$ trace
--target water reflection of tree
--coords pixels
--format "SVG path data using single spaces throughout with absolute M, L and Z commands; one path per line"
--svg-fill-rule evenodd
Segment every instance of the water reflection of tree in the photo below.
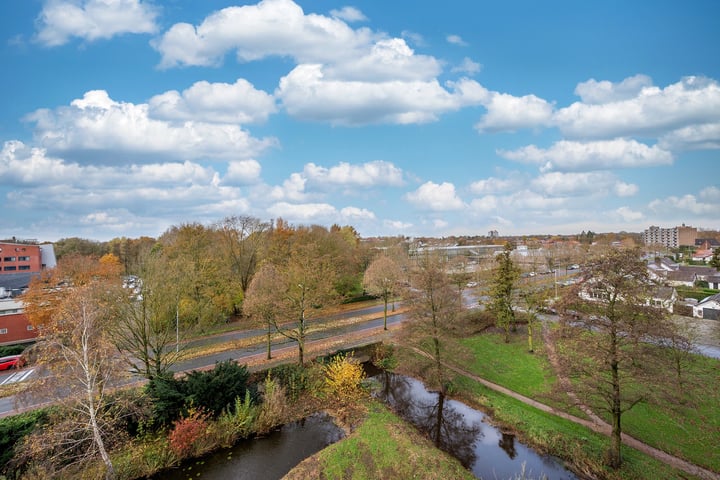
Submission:
M 506 433 L 501 433 L 501 437 L 498 443 L 499 447 L 503 449 L 506 452 L 510 459 L 514 459 L 517 455 L 517 451 L 515 447 L 515 435 Z
M 402 417 L 413 424 L 433 441 L 437 447 L 453 455 L 467 468 L 471 468 L 477 460 L 474 446 L 477 440 L 483 433 L 479 422 L 468 423 L 464 415 L 453 408 L 448 403 L 446 396 L 441 393 L 435 394 L 430 402 L 423 402 L 423 398 L 416 398 L 409 378 L 385 372 L 382 376 L 383 389 L 377 394 L 379 398 L 388 404 Z

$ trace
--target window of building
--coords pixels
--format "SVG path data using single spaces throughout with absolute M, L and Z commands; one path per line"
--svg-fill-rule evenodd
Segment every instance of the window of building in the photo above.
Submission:
M 32 325 L 27 325 L 27 331 L 31 331 L 35 329 L 34 328 Z
M 18 259 L 18 261 L 30 261 L 30 257 L 28 256 L 19 256 Z
M 4 269 L 4 271 L 13 271 L 17 270 L 17 267 L 15 266 L 5 266 Z
M 0 330 L 0 334 L 6 334 L 8 333 L 8 329 L 7 328 L 3 328 L 1 329 Z
M 8 257 L 4 257 L 4 261 L 8 262 L 12 262 L 16 261 L 16 257 L 12 256 Z
M 19 268 L 19 270 L 30 270 L 31 267 L 28 265 L 20 265 Z

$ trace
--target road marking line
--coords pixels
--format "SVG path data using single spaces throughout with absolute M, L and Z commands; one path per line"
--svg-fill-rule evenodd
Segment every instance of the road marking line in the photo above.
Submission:
M 30 369 L 22 372 L 16 372 L 10 375 L 3 380 L 0 385 L 7 385 L 13 383 L 21 382 L 27 379 L 34 371 L 34 369 Z

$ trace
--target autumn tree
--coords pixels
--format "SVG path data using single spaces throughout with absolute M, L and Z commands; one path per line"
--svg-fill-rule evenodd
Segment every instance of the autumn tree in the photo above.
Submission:
M 443 364 L 453 342 L 452 337 L 453 327 L 462 309 L 458 296 L 451 283 L 445 270 L 445 262 L 435 255 L 424 255 L 417 259 L 417 263 L 410 276 L 410 287 L 404 293 L 405 302 L 410 308 L 411 321 L 403 326 L 403 340 L 423 352 L 431 359 L 430 380 L 438 386 L 444 393 L 448 382 L 444 371 Z
M 251 216 L 228 216 L 218 223 L 215 228 L 219 232 L 225 257 L 230 264 L 232 275 L 239 280 L 242 292 L 246 292 L 250 284 L 251 279 L 262 257 L 262 251 L 266 243 L 269 224 Z
M 124 287 L 114 289 L 115 301 L 111 307 L 114 309 L 116 321 L 109 326 L 109 332 L 113 343 L 119 352 L 123 353 L 132 371 L 148 379 L 164 376 L 170 371 L 170 367 L 180 359 L 183 353 L 180 347 L 180 336 L 188 330 L 185 319 L 180 318 L 180 301 L 182 293 L 181 269 L 175 262 L 163 256 L 161 249 L 152 249 L 140 255 L 136 269 L 137 275 L 126 279 Z
M 622 461 L 621 453 L 622 415 L 640 402 L 649 399 L 652 393 L 659 390 L 655 385 L 667 376 L 667 351 L 659 346 L 667 333 L 673 330 L 666 311 L 649 305 L 654 287 L 649 279 L 646 266 L 636 250 L 608 250 L 604 255 L 586 264 L 582 280 L 567 290 L 561 302 L 561 321 L 556 337 L 563 374 L 578 381 L 573 384 L 579 398 L 590 407 L 607 413 L 611 419 L 612 429 L 608 460 L 611 467 L 618 468 Z
M 158 242 L 164 256 L 169 261 L 181 266 L 183 274 L 173 280 L 179 282 L 182 289 L 180 301 L 180 314 L 201 329 L 224 320 L 233 313 L 242 300 L 242 293 L 239 282 L 231 273 L 230 262 L 225 260 L 218 246 L 221 242 L 216 231 L 197 223 L 191 223 L 172 227 L 161 236 Z
M 516 330 L 516 318 L 513 306 L 514 302 L 515 285 L 520 273 L 519 269 L 514 263 L 511 257 L 512 246 L 506 242 L 503 252 L 496 256 L 496 265 L 494 271 L 491 286 L 489 310 L 495 316 L 496 322 L 496 326 L 504 330 L 505 338 L 505 342 L 509 344 L 510 338 L 510 332 Z
M 266 338 L 266 357 L 269 361 L 272 357 L 272 341 L 273 333 L 277 330 L 278 318 L 281 314 L 281 310 L 280 305 L 277 301 L 279 297 L 275 291 L 276 286 L 283 283 L 276 268 L 272 263 L 266 263 L 255 273 L 246 293 L 246 297 L 243 303 L 243 312 L 247 315 L 252 316 L 261 320 L 265 323 L 267 329 Z
M 309 312 L 316 312 L 333 303 L 339 298 L 335 289 L 336 273 L 334 258 L 323 252 L 322 245 L 315 242 L 297 242 L 292 244 L 287 259 L 275 258 L 276 262 L 264 267 L 257 273 L 248 290 L 246 302 L 249 312 L 260 316 L 273 325 L 278 333 L 296 342 L 298 346 L 298 362 L 304 364 L 305 343 L 307 336 L 307 317 Z
M 720 270 L 720 248 L 715 248 L 715 249 L 709 263 L 710 266 L 718 270 Z
M 397 292 L 402 274 L 401 270 L 397 263 L 391 258 L 385 255 L 379 255 L 370 264 L 365 272 L 363 284 L 367 292 L 372 295 L 380 297 L 384 303 L 384 330 L 387 330 L 387 322 L 388 302 Z
M 99 456 L 106 467 L 106 478 L 114 478 L 114 470 L 106 447 L 109 426 L 113 420 L 104 416 L 108 406 L 107 391 L 123 373 L 108 336 L 108 324 L 116 320 L 108 314 L 113 311 L 107 293 L 119 284 L 120 278 L 115 267 L 120 264 L 110 257 L 105 257 L 103 262 L 86 258 L 85 266 L 75 258 L 66 257 L 51 274 L 40 281 L 32 282 L 27 296 L 23 296 L 23 302 L 30 307 L 28 315 L 30 322 L 39 327 L 38 341 L 32 351 L 41 374 L 37 375 L 27 395 L 50 395 L 52 400 L 63 405 L 76 415 L 67 416 L 71 421 L 61 432 L 54 447 L 60 457 L 71 456 L 69 463 L 81 462 Z M 45 296 L 38 291 L 51 292 Z

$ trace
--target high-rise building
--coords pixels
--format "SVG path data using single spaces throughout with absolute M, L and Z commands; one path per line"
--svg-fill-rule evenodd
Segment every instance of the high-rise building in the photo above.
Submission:
M 662 245 L 669 248 L 677 248 L 681 246 L 694 246 L 697 235 L 697 228 L 682 225 L 671 228 L 662 228 L 655 226 L 651 226 L 643 232 L 643 242 L 647 245 Z

